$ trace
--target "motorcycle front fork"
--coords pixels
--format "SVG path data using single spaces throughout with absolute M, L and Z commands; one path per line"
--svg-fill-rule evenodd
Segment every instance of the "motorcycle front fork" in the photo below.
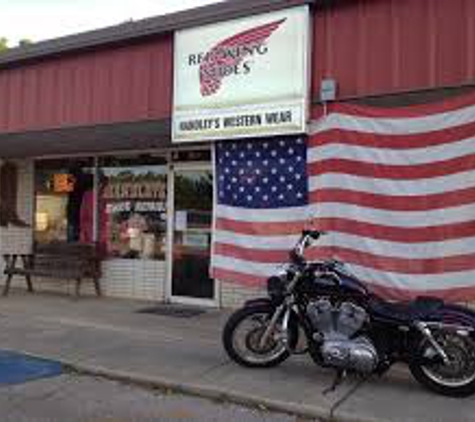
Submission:
M 289 348 L 288 329 L 291 311 L 291 304 L 286 301 L 277 307 L 269 323 L 260 340 L 259 345 L 263 349 L 272 335 L 275 339 L 275 334 L 276 326 L 278 322 L 283 315 L 281 327 L 280 331 L 278 335 L 278 340 L 283 342 L 287 349 Z

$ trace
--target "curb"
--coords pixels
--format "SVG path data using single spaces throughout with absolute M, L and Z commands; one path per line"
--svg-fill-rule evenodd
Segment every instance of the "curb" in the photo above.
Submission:
M 381 422 L 380 420 L 369 418 L 360 418 L 354 415 L 344 412 L 336 416 L 333 410 L 327 411 L 320 408 L 297 403 L 286 402 L 279 400 L 273 400 L 228 389 L 224 390 L 214 386 L 174 381 L 156 376 L 151 377 L 133 372 L 115 370 L 69 361 L 60 357 L 44 356 L 44 355 L 16 349 L 15 351 L 34 358 L 57 361 L 63 366 L 65 370 L 74 373 L 93 376 L 150 389 L 166 390 L 211 400 L 232 403 L 260 409 L 283 413 L 298 417 L 315 419 L 322 422 Z
M 254 396 L 231 390 L 224 390 L 213 386 L 170 381 L 170 380 L 157 377 L 149 377 L 125 371 L 116 371 L 105 369 L 105 368 L 60 361 L 65 367 L 80 374 L 86 374 L 148 388 L 171 390 L 177 393 L 181 393 L 218 401 L 222 401 L 273 411 L 285 413 L 306 418 L 313 418 L 323 422 L 336 420 L 329 417 L 328 413 L 320 409 L 296 403 L 291 403 Z

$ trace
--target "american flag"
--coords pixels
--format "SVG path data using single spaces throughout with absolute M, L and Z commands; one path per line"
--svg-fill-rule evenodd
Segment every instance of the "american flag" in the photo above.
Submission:
M 215 225 L 212 261 L 212 276 L 218 279 L 233 281 L 255 286 L 262 285 L 265 278 L 275 270 L 277 265 L 286 261 L 288 256 L 288 251 L 303 226 L 308 210 L 308 180 L 306 172 L 307 164 L 307 147 L 303 138 L 275 138 L 271 140 L 254 140 L 217 143 L 215 152 L 217 192 L 217 203 L 215 207 Z
M 211 272 L 218 279 L 261 287 L 266 279 L 282 262 L 287 262 L 287 254 L 308 218 L 314 218 L 319 228 L 330 233 L 309 250 L 308 258 L 337 257 L 348 265 L 348 269 L 368 284 L 372 290 L 389 298 L 398 299 L 430 294 L 452 300 L 471 300 L 475 297 L 475 98 L 471 96 L 441 103 L 404 108 L 382 109 L 351 105 L 335 105 L 326 116 L 313 123 L 308 139 L 276 139 L 264 141 L 221 142 L 216 147 L 216 170 L 218 194 L 216 208 L 216 230 Z M 303 161 L 305 166 L 296 166 Z

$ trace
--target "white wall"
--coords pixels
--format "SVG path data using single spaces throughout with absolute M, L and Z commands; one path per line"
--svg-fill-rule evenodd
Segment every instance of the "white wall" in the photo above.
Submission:
M 33 210 L 34 204 L 32 200 L 32 195 L 34 187 L 33 172 L 33 164 L 32 160 L 15 160 L 18 167 L 18 186 L 17 207 L 18 217 L 31 226 L 27 228 L 22 228 L 10 226 L 6 227 L 0 227 L 0 254 L 10 252 L 15 253 L 27 253 L 31 251 L 32 244 Z M 1 258 L 1 268 L 3 272 L 4 265 L 3 258 Z

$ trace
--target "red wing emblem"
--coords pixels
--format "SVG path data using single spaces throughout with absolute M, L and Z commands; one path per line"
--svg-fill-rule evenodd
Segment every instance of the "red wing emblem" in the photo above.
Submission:
M 202 96 L 208 96 L 214 94 L 219 90 L 223 78 L 227 76 L 226 72 L 220 71 L 223 69 L 228 69 L 238 65 L 256 48 L 261 47 L 270 36 L 286 19 L 286 18 L 247 30 L 232 36 L 222 41 L 212 48 L 205 56 L 199 68 L 200 84 L 200 89 Z

